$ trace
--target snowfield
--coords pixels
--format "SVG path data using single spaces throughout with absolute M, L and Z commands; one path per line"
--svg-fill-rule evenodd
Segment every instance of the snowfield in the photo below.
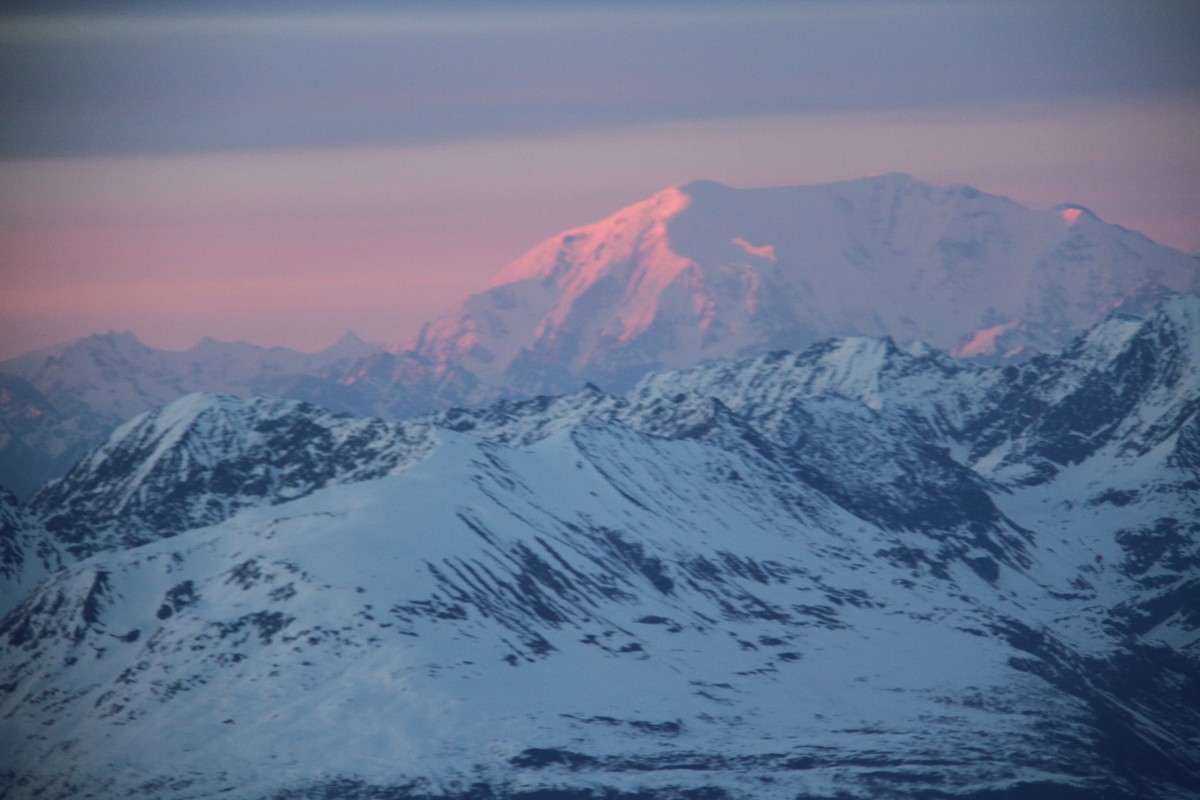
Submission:
M 5 797 L 290 798 L 1145 798 L 1195 797 L 1200 771 L 1200 297 L 1177 296 L 1143 319 L 1113 314 L 1063 351 L 1002 368 L 963 364 L 936 351 L 862 337 L 647 377 L 623 397 L 596 390 L 447 411 L 401 424 L 341 416 L 302 402 L 194 395 L 134 420 L 23 506 L 3 501 L 4 617 L 0 624 L 0 787 Z

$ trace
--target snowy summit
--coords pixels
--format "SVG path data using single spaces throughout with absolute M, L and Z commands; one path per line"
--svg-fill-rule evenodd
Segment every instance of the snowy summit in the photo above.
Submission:
M 568 231 L 539 245 L 501 272 L 488 288 L 426 326 L 409 346 L 414 353 L 435 364 L 451 364 L 475 376 L 482 387 L 516 393 L 569 390 L 585 379 L 611 389 L 625 389 L 648 371 L 805 346 L 825 337 L 848 335 L 889 336 L 902 345 L 917 340 L 961 356 L 998 356 L 1058 347 L 1133 296 L 1161 287 L 1180 292 L 1200 291 L 1200 263 L 1190 257 L 1081 211 L 1033 211 L 1009 200 L 962 186 L 940 188 L 899 173 L 842 183 L 743 190 L 704 180 L 665 190 L 602 221 Z

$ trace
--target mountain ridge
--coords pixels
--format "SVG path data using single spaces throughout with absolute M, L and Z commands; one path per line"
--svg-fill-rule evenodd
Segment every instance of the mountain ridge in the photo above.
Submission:
M 69 476 L 43 490 L 14 528 L 30 536 L 58 509 L 96 527 L 84 535 L 102 546 L 64 557 L 0 621 L 1 788 L 56 798 L 91 791 L 170 799 L 220 793 L 236 798 L 644 798 L 1025 797 L 1183 798 L 1195 793 L 1200 756 L 1200 618 L 1194 611 L 1199 586 L 1200 298 L 1180 295 L 1143 321 L 1112 313 L 1061 354 L 991 368 L 865 336 L 647 377 L 622 398 L 589 386 L 574 394 L 446 410 L 405 424 L 353 419 L 297 402 L 194 396 L 131 422 Z M 155 508 L 111 502 L 185 486 L 182 524 L 141 540 L 115 535 L 154 521 Z M 273 463 L 255 492 L 211 478 L 222 463 L 240 469 Z M 270 436 L 298 430 L 313 447 L 286 452 Z M 148 469 L 101 470 L 120 451 Z M 1107 386 L 1114 402 L 1091 403 L 1095 384 Z
M 554 432 L 595 419 L 615 421 L 667 439 L 702 435 L 724 408 L 773 439 L 802 435 L 801 427 L 786 417 L 813 398 L 827 405 L 842 398 L 880 422 L 915 425 L 923 438 L 987 479 L 1021 486 L 1045 478 L 1108 445 L 1106 436 L 1123 435 L 1125 451 L 1144 456 L 1165 438 L 1190 431 L 1195 387 L 1200 380 L 1200 298 L 1178 295 L 1145 320 L 1114 311 L 1062 352 L 1004 368 L 984 367 L 952 359 L 937 351 L 905 352 L 888 338 L 854 337 L 830 340 L 796 353 L 779 351 L 748 360 L 724 362 L 649 375 L 622 397 L 589 385 L 575 394 L 506 401 L 480 408 L 457 407 L 399 423 L 334 413 L 303 401 L 194 394 L 131 420 L 76 465 L 71 474 L 44 487 L 28 505 L 52 518 L 67 496 L 78 494 L 80 484 L 131 481 L 135 488 L 163 460 L 174 465 L 165 480 L 195 483 L 194 469 L 207 470 L 224 459 L 246 459 L 260 471 L 274 458 L 332 459 L 348 472 L 370 476 L 409 461 L 406 452 L 426 448 L 432 431 L 465 432 L 509 446 L 527 446 Z M 1083 435 L 1089 445 L 1051 451 L 1057 465 L 1033 477 L 1006 473 L 997 435 L 1012 444 L 1048 435 L 1056 440 Z M 1101 406 L 1115 420 L 1100 437 L 1063 428 L 1048 411 L 1070 402 L 1089 407 L 1098 384 L 1117 400 Z M 163 459 L 175 442 L 183 442 L 191 453 L 185 458 Z M 105 504 L 119 507 L 144 489 L 129 489 Z M 95 519 L 100 509 L 62 511 L 65 517 Z M 1028 444 L 1011 458 L 1025 460 L 1036 456 L 1036 445 Z M 996 406 L 985 414 L 962 412 L 969 406 Z M 261 484 L 242 477 L 225 485 Z M 348 446 L 354 456 L 336 456 L 341 446 Z M 1132 373 L 1122 384 L 1112 372 Z M 695 396 L 699 404 L 672 399 Z M 1076 411 L 1070 424 L 1081 424 Z
M 942 188 L 896 173 L 846 182 L 740 190 L 712 181 L 695 181 L 665 189 L 606 218 L 553 236 L 507 266 L 481 291 L 427 324 L 406 345 L 387 351 L 348 336 L 319 355 L 208 340 L 182 353 L 155 350 L 116 333 L 0 362 L 0 380 L 13 384 L 0 398 L 0 482 L 25 497 L 127 418 L 193 391 L 294 398 L 355 415 L 405 419 L 448 407 L 575 391 L 587 381 L 621 394 L 645 374 L 784 349 L 797 350 L 830 336 L 890 336 L 904 348 L 919 340 L 963 358 L 1002 363 L 1057 349 L 1115 307 L 1146 314 L 1170 292 L 1200 293 L 1200 261 L 1102 220 L 1072 202 L 1040 212 L 960 184 Z
M 274 396 L 294 394 L 293 387 L 304 386 L 304 393 L 336 403 L 337 393 L 323 388 L 361 358 L 378 348 L 348 333 L 327 349 L 311 355 L 280 347 L 266 348 L 244 342 L 221 342 L 207 337 L 184 352 L 150 348 L 129 332 L 109 332 L 34 351 L 0 363 L 0 483 L 25 498 L 48 479 L 61 476 L 86 450 L 102 441 L 115 427 L 137 415 L 195 391 Z
M 564 391 L 583 379 L 621 392 L 645 372 L 687 366 L 712 358 L 741 357 L 780 348 L 797 349 L 829 335 L 890 335 L 903 345 L 915 339 L 969 356 L 1059 347 L 1116 305 L 1130 303 L 1159 284 L 1180 292 L 1200 292 L 1200 262 L 1105 222 L 1076 204 L 1040 212 L 963 185 L 942 189 L 899 173 L 856 181 L 764 189 L 735 189 L 707 180 L 669 188 L 593 224 L 573 228 L 542 243 L 504 269 L 485 290 L 422 329 L 407 348 L 434 364 L 454 364 L 481 378 L 468 402 L 493 400 L 496 392 Z M 971 347 L 977 333 L 995 330 L 991 336 Z

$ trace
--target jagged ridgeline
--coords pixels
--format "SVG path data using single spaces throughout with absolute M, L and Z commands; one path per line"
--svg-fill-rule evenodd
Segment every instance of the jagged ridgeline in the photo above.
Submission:
M 427 324 L 405 345 L 387 351 L 349 336 L 327 351 L 313 355 L 208 340 L 181 354 L 147 348 L 130 335 L 101 335 L 0 363 L 0 482 L 24 498 L 48 478 L 57 477 L 116 426 L 137 414 L 195 391 L 301 399 L 344 412 L 400 420 L 457 405 L 485 405 L 500 399 L 575 392 L 587 381 L 621 394 L 650 372 L 691 367 L 710 360 L 758 356 L 778 349 L 799 350 L 834 335 L 890 336 L 903 348 L 917 340 L 964 358 L 1009 362 L 1060 348 L 1114 308 L 1141 313 L 1169 292 L 1200 293 L 1200 261 L 1103 220 L 1076 205 L 1038 211 L 964 186 L 937 187 L 900 174 L 823 185 L 739 190 L 707 180 L 669 188 L 599 221 L 554 236 L 511 263 L 485 288 Z
M 1200 297 L 1176 296 L 1143 318 L 1113 314 L 1058 353 L 1007 366 L 976 366 L 886 338 L 828 339 L 808 349 L 649 375 L 620 397 L 597 390 L 443 412 L 402 423 L 341 416 L 304 402 L 193 395 L 132 420 L 27 503 L 0 501 L 4 615 L 0 628 L 0 791 L 5 797 L 298 798 L 1187 798 L 1200 788 Z

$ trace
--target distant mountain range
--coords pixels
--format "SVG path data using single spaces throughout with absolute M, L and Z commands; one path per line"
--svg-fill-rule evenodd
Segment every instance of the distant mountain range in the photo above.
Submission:
M 878 336 L 828 339 L 806 349 L 649 374 L 622 396 L 588 386 L 573 394 L 451 409 L 399 423 L 337 415 L 305 401 L 193 394 L 133 419 L 26 504 L 0 497 L 0 721 L 0 793 L 7 797 L 306 798 L 491 800 L 733 798 L 1184 799 L 1200 790 L 1200 297 L 1178 295 L 1141 318 L 1114 312 L 1056 353 L 991 367 Z
M 336 393 L 338 382 L 360 359 L 380 349 L 348 334 L 332 347 L 318 354 L 304 354 L 284 348 L 263 348 L 243 342 L 228 343 L 207 339 L 189 350 L 177 352 L 149 348 L 130 333 L 108 333 L 29 353 L 0 363 L 0 484 L 24 497 L 50 478 L 60 476 L 90 447 L 103 440 L 115 427 L 139 414 L 197 391 L 227 393 L 239 396 L 284 396 L 297 392 L 320 398 L 323 389 Z
M 965 186 L 935 187 L 902 174 L 825 185 L 743 190 L 703 181 L 665 190 L 600 222 L 565 232 L 543 243 L 507 267 L 486 289 L 429 324 L 408 345 L 389 352 L 350 337 L 316 356 L 208 340 L 183 354 L 150 349 L 128 334 L 100 335 L 0 363 L 0 483 L 24 497 L 49 477 L 57 476 L 120 422 L 192 391 L 303 399 L 338 411 L 397 419 L 458 405 L 574 391 L 587 382 L 621 393 L 649 372 L 805 346 L 833 335 L 889 336 L 902 346 L 918 340 L 961 357 L 997 361 L 1057 349 L 1116 306 L 1135 313 L 1151 309 L 1166 293 L 1200 291 L 1200 260 L 1100 220 L 1079 205 L 1036 211 Z

